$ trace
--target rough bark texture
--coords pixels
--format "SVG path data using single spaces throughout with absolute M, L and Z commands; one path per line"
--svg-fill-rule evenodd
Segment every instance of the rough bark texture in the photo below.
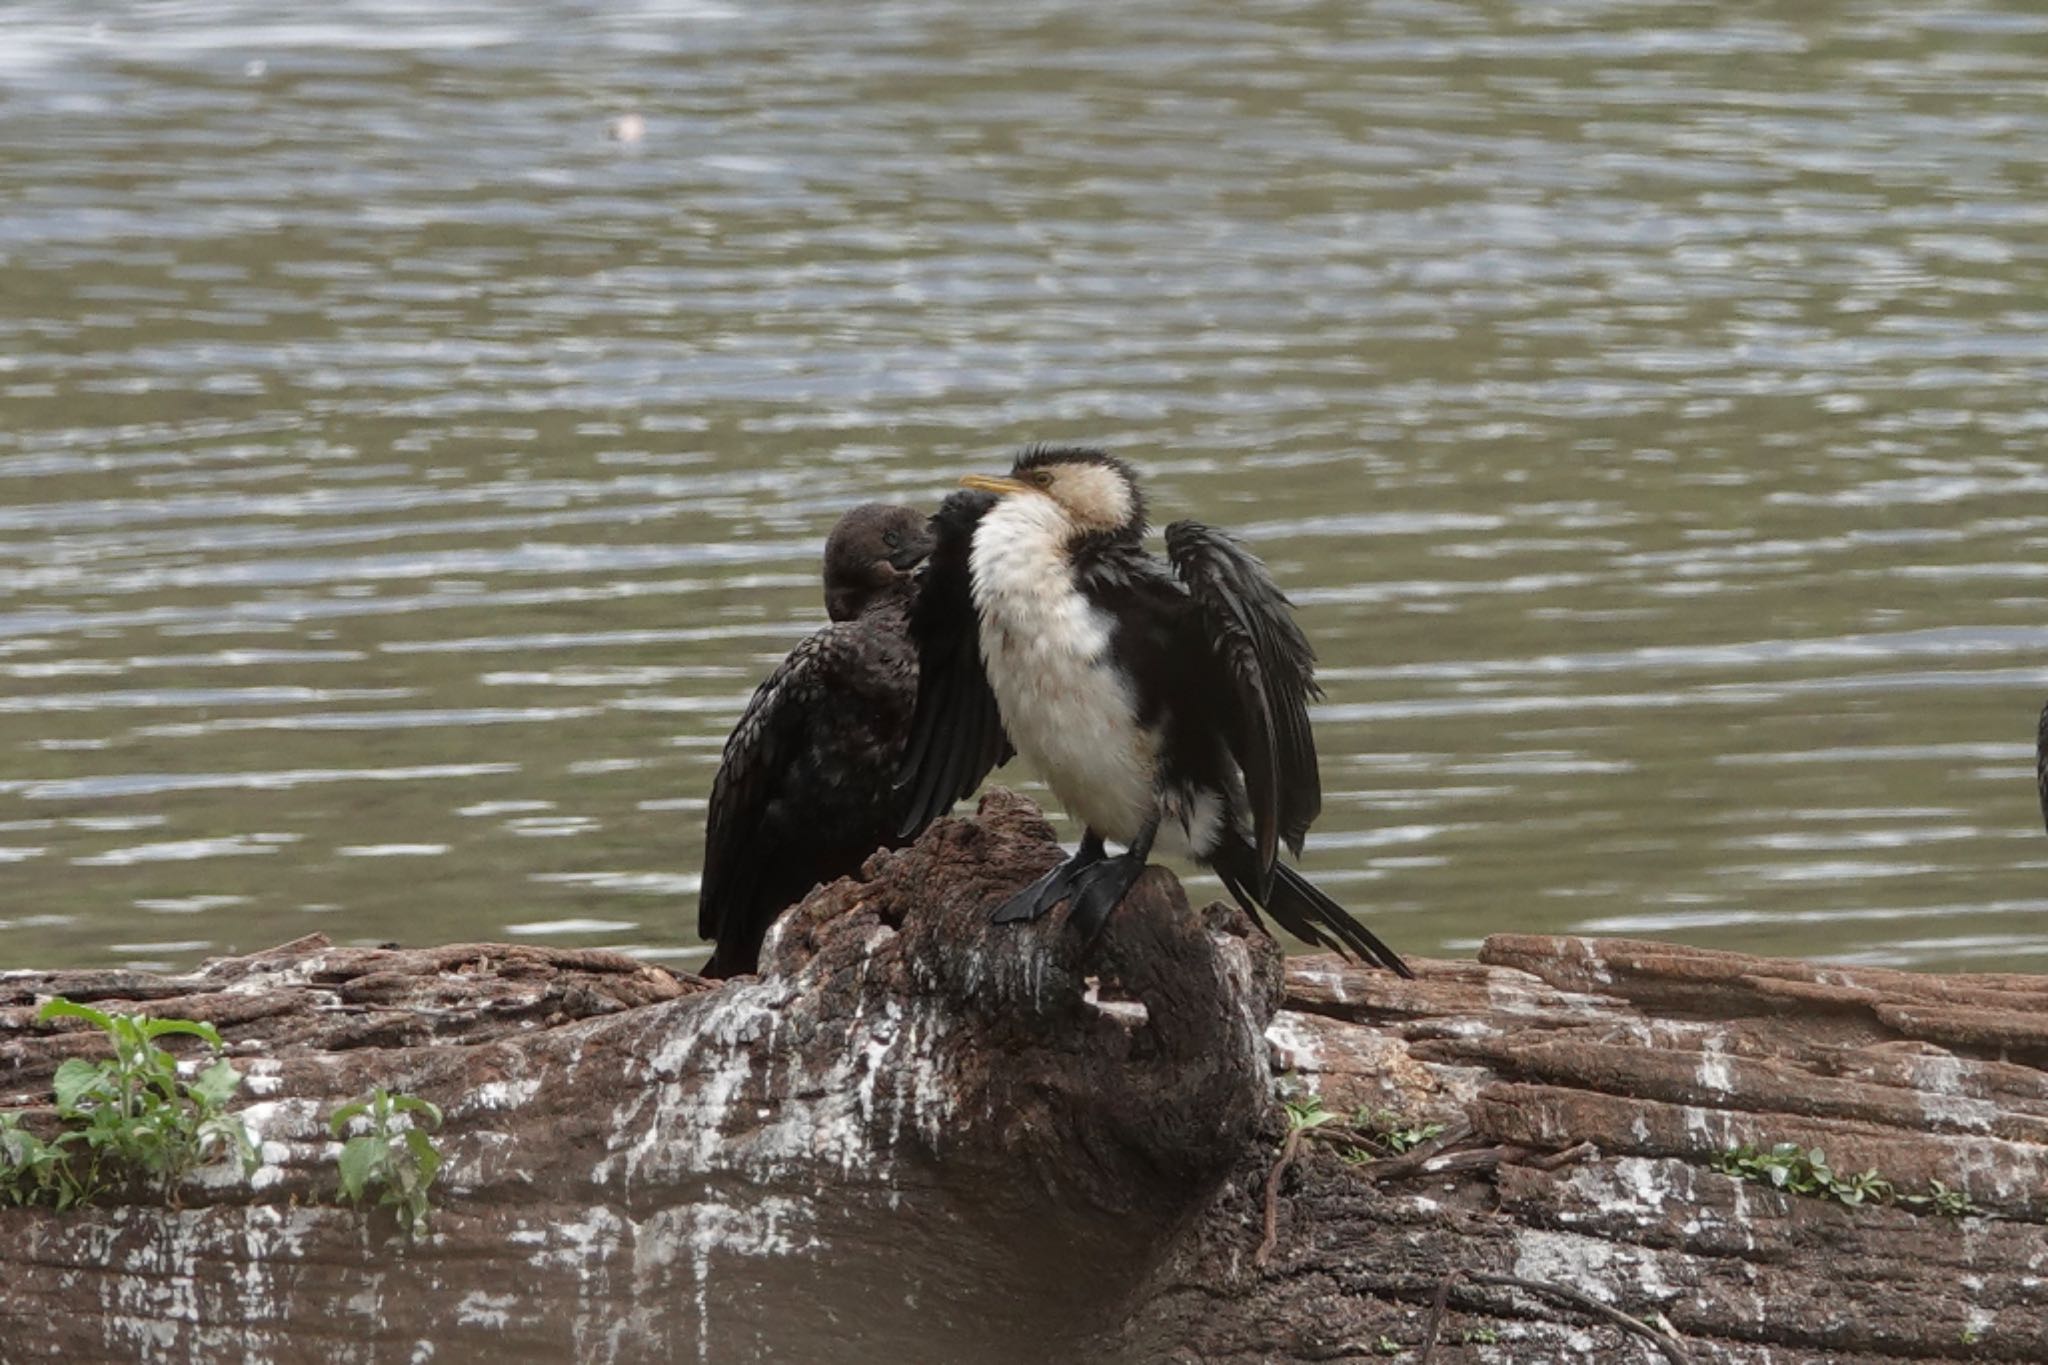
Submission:
M 1290 961 L 1283 1005 L 1269 1032 L 1277 1059 L 1339 1110 L 1361 1105 L 1471 1130 L 1433 1160 L 1352 1167 L 1329 1144 L 1307 1143 L 1280 1183 L 1275 1251 L 1263 1270 L 1253 1264 L 1273 1148 L 1251 1153 L 1100 1347 L 1103 1357 L 1135 1361 L 1274 1362 L 1419 1358 L 1439 1295 L 1446 1303 L 1433 1361 L 1664 1360 L 1751 1362 L 2042 1361 L 2048 1348 L 2048 978 L 2016 975 L 1935 976 L 1830 967 L 1646 942 L 1505 936 L 1489 939 L 1478 963 L 1427 963 L 1414 983 L 1316 958 Z M 1821 1148 L 1838 1173 L 1875 1169 L 1906 1191 L 1925 1192 L 1936 1179 L 1967 1194 L 1977 1212 L 1964 1217 L 1790 1195 L 1715 1172 L 1712 1160 L 1735 1146 L 1785 1143 Z M 1677 1356 L 1554 1296 L 1482 1281 L 1491 1275 L 1558 1285 L 1673 1334 Z
M 1149 873 L 1085 965 L 1057 923 L 993 929 L 981 911 L 1059 856 L 1029 803 L 996 792 L 977 819 L 941 821 L 919 843 L 813 895 L 771 940 L 763 976 L 714 988 L 613 954 L 480 945 L 421 950 L 337 949 L 315 939 L 175 977 L 105 972 L 0 974 L 0 1107 L 40 1104 L 60 1060 L 97 1051 L 96 1035 L 31 1020 L 49 994 L 215 1022 L 245 1071 L 265 1164 L 256 1174 L 203 1172 L 173 1210 L 148 1201 L 75 1212 L 0 1210 L 0 1361 L 702 1360 L 1277 1362 L 1422 1358 L 1435 1320 L 1434 1361 L 2048 1359 L 2048 981 L 1834 969 L 1644 943 L 1495 937 L 1476 963 L 1424 962 L 1412 983 L 1313 957 L 1282 961 L 1232 910 L 1190 911 L 1167 872 Z M 447 1108 L 447 1167 L 428 1236 L 410 1241 L 387 1215 L 336 1206 L 327 1113 L 379 1084 L 428 1096 Z M 1783 1195 L 1710 1169 L 1729 1146 L 1823 1146 L 1838 1171 L 1874 1167 L 1903 1188 L 1959 1187 L 1980 1212 L 1964 1218 Z M 1359 1167 L 1319 1129 L 1272 1179 L 1286 1126 L 1275 1083 L 1318 1090 L 1332 1112 L 1361 1106 L 1451 1128 L 1431 1149 Z M 1652 1340 L 1596 1313 L 1600 1304 L 1674 1337 Z

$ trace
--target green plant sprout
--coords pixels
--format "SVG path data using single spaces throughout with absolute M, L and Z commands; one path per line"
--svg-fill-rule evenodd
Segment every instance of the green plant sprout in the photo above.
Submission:
M 376 1087 L 368 1099 L 345 1104 L 330 1117 L 329 1129 L 338 1139 L 354 1120 L 365 1120 L 368 1131 L 345 1139 L 339 1161 L 341 1197 L 357 1205 L 372 1187 L 379 1189 L 378 1204 L 394 1210 L 407 1234 L 417 1237 L 426 1231 L 430 1205 L 429 1190 L 442 1163 L 442 1153 L 429 1135 L 441 1127 L 442 1111 L 429 1100 Z
M 203 1022 L 106 1012 L 59 997 L 44 1006 L 37 1019 L 80 1018 L 101 1030 L 114 1055 L 104 1060 L 68 1059 L 60 1065 L 53 1080 L 56 1115 L 64 1127 L 51 1139 L 40 1138 L 22 1126 L 20 1113 L 0 1113 L 0 1199 L 17 1206 L 46 1203 L 61 1210 L 90 1201 L 126 1182 L 148 1181 L 175 1206 L 180 1185 L 192 1171 L 225 1153 L 238 1159 L 246 1172 L 257 1165 L 257 1153 L 244 1123 L 225 1112 L 243 1077 L 227 1059 L 218 1057 L 189 1081 L 180 1077 L 176 1057 L 156 1043 L 166 1036 L 196 1036 L 217 1055 L 224 1044 L 217 1030 Z
M 1339 1146 L 1342 1159 L 1358 1164 L 1406 1153 L 1444 1132 L 1444 1124 L 1435 1122 L 1411 1124 L 1392 1111 L 1361 1106 L 1348 1115 L 1325 1109 L 1321 1096 L 1312 1093 L 1284 1102 L 1291 1131 L 1305 1131 L 1336 1124 L 1327 1136 Z
M 1856 1174 L 1836 1173 L 1821 1148 L 1804 1149 L 1795 1143 L 1779 1143 L 1766 1150 L 1743 1144 L 1715 1155 L 1711 1164 L 1716 1171 L 1792 1193 L 1833 1200 L 1849 1207 L 1900 1205 L 1959 1219 L 1979 1212 L 1966 1193 L 1933 1179 L 1926 1194 L 1901 1193 L 1895 1183 L 1872 1168 Z

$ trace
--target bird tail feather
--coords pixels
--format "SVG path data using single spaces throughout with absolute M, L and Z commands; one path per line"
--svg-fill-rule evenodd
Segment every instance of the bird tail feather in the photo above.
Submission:
M 1255 894 L 1261 883 L 1256 852 L 1240 837 L 1228 837 L 1209 860 L 1229 890 L 1255 922 L 1261 922 L 1257 910 L 1262 907 L 1280 926 L 1307 942 L 1376 964 L 1403 978 L 1413 979 L 1414 973 L 1399 956 L 1351 914 L 1293 867 L 1276 861 L 1270 868 L 1270 881 L 1264 895 Z

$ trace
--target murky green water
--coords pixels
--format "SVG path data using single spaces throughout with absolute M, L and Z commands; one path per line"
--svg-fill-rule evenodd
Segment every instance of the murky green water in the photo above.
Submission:
M 181 963 L 318 929 L 346 941 L 518 938 L 616 944 L 687 963 L 703 800 L 722 738 L 757 676 L 820 616 L 814 559 L 835 512 L 875 494 L 925 500 L 1025 439 L 1102 441 L 1142 463 L 1164 516 L 1196 513 L 1246 530 L 1296 592 L 1328 667 L 1320 733 L 1330 797 L 1309 866 L 1404 950 L 1465 951 L 1490 930 L 1617 932 L 1865 961 L 2048 968 L 2048 845 L 2033 798 L 2030 740 L 2048 661 L 2048 14 L 2025 0 L 1744 6 L 1650 3 L 973 5 L 336 3 L 305 11 L 238 0 L 98 7 L 14 0 L 0 32 L 0 964 Z M 638 143 L 606 135 L 630 111 L 646 124 Z

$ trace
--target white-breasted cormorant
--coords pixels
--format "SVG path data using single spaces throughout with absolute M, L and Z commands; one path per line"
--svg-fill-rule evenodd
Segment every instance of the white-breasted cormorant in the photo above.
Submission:
M 1130 466 L 1097 450 L 1033 448 L 1019 457 L 1008 477 L 970 476 L 934 519 L 936 539 L 911 627 L 921 661 L 920 693 L 903 775 L 911 800 L 904 827 L 920 826 L 969 792 L 1013 743 L 1085 828 L 1078 853 L 995 910 L 997 922 L 1033 919 L 1071 895 L 1070 923 L 1091 940 L 1142 871 L 1156 841 L 1213 869 L 1254 920 L 1259 909 L 1309 943 L 1348 951 L 1409 976 L 1399 956 L 1277 855 L 1282 843 L 1298 854 L 1322 800 L 1307 706 L 1316 695 L 1312 651 L 1265 566 L 1230 536 L 1193 521 L 1176 522 L 1164 533 L 1170 569 L 1144 549 L 1145 505 Z M 1105 839 L 1126 845 L 1124 855 L 1107 856 Z
M 814 886 L 855 872 L 876 848 L 899 846 L 904 800 L 893 788 L 916 698 L 917 661 L 906 634 L 906 614 L 915 595 L 914 571 L 933 545 L 926 516 L 910 507 L 866 503 L 844 514 L 827 540 L 823 565 L 829 624 L 800 643 L 757 689 L 726 743 L 709 801 L 699 905 L 699 937 L 717 942 L 703 974 L 719 978 L 756 970 L 762 939 L 775 918 Z

